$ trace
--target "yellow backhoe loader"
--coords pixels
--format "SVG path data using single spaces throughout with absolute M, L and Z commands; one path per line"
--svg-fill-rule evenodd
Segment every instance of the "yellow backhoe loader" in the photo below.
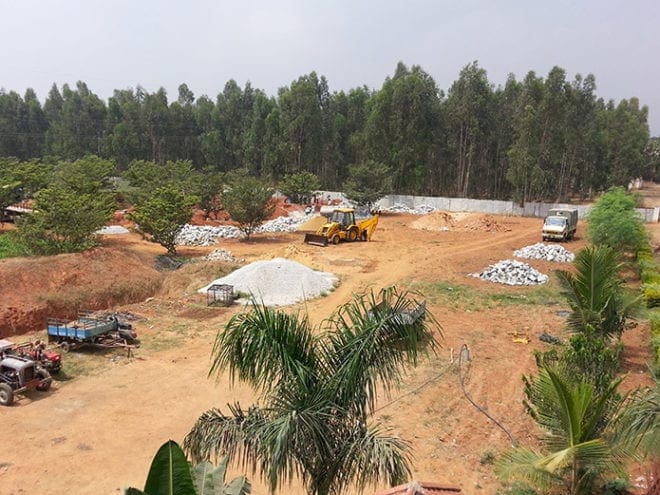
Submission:
M 353 208 L 339 208 L 334 210 L 328 222 L 323 225 L 315 234 L 305 234 L 304 243 L 321 246 L 327 246 L 328 243 L 337 244 L 341 241 L 369 241 L 378 223 L 379 215 L 378 213 L 367 219 L 356 222 L 355 217 L 355 212 Z

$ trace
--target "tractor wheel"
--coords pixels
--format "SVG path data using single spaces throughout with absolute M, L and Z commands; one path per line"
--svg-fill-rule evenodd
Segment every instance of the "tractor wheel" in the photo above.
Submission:
M 14 398 L 13 390 L 8 384 L 4 383 L 0 383 L 0 405 L 6 406 L 10 406 L 13 402 Z
M 358 229 L 356 228 L 352 228 L 354 229 L 350 229 L 347 236 L 349 241 L 352 242 L 356 241 L 358 238 Z
M 59 347 L 61 348 L 62 352 L 67 353 L 70 351 L 71 346 L 69 342 L 67 341 L 63 341 L 59 343 Z
M 44 392 L 50 389 L 52 381 L 51 375 L 48 371 L 43 368 L 36 369 L 36 376 L 42 381 L 37 385 L 36 390 Z
M 331 239 L 332 244 L 335 245 L 339 244 L 340 240 L 340 239 L 339 235 L 334 235 Z

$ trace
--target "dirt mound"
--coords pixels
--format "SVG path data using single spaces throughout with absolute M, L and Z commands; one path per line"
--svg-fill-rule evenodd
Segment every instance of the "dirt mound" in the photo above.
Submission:
M 442 211 L 434 211 L 425 215 L 424 215 L 410 224 L 411 227 L 419 230 L 440 231 L 444 231 L 452 229 L 456 224 L 456 220 L 452 214 Z
M 325 216 L 314 216 L 300 226 L 297 230 L 301 232 L 315 232 L 319 230 L 328 220 Z
M 98 310 L 142 300 L 154 294 L 160 284 L 162 277 L 153 267 L 153 257 L 113 248 L 97 248 L 86 252 L 45 257 L 7 259 L 0 262 L 0 284 L 3 296 L 0 300 L 0 338 L 43 329 L 47 317 L 72 318 L 82 309 Z
M 510 228 L 497 221 L 493 215 L 476 214 L 467 216 L 460 222 L 459 227 L 462 229 L 470 231 L 497 232 L 507 232 L 511 230 Z

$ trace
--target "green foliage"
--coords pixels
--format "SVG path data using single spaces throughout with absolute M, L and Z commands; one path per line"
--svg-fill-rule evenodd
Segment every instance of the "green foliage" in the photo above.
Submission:
M 356 165 L 351 165 L 349 168 L 348 176 L 344 184 L 344 194 L 351 200 L 360 205 L 370 206 L 392 191 L 392 174 L 389 168 L 385 165 L 371 160 L 367 161 Z
M 250 484 L 244 476 L 232 480 L 229 484 L 225 484 L 226 467 L 228 462 L 228 457 L 224 457 L 216 469 L 208 461 L 192 466 L 187 460 L 185 454 L 176 442 L 171 440 L 162 445 L 154 457 L 149 472 L 145 486 L 144 491 L 133 488 L 125 489 L 125 495 L 248 495 L 251 491 Z
M 557 486 L 569 495 L 590 494 L 597 477 L 608 473 L 624 474 L 622 462 L 624 452 L 619 445 L 610 442 L 615 418 L 621 407 L 622 399 L 618 397 L 617 388 L 621 380 L 614 381 L 599 395 L 594 395 L 594 388 L 590 383 L 578 381 L 558 369 L 543 367 L 535 378 L 525 378 L 526 407 L 543 431 L 542 440 L 546 453 L 540 453 L 524 448 L 517 448 L 505 453 L 496 465 L 496 473 L 501 479 L 525 482 L 543 491 Z
M 15 231 L 8 231 L 4 233 L 0 232 L 0 259 L 14 257 L 25 256 L 30 254 L 29 248 L 25 245 Z
M 618 479 L 610 480 L 606 481 L 603 487 L 603 495 L 628 495 L 631 487 L 630 481 L 626 478 L 616 478 Z
M 619 276 L 621 265 L 618 261 L 618 254 L 613 248 L 601 245 L 584 248 L 577 255 L 574 262 L 575 272 L 563 271 L 556 271 L 559 280 L 564 290 L 563 294 L 567 300 L 572 310 L 567 321 L 569 329 L 575 332 L 581 332 L 588 328 L 592 328 L 599 337 L 604 338 L 620 336 L 624 329 L 626 319 L 631 316 L 637 306 L 638 298 L 633 298 L 625 289 Z
M 649 320 L 651 339 L 651 344 L 653 351 L 654 365 L 656 376 L 660 376 L 660 312 L 655 308 L 650 314 Z
M 625 251 L 636 252 L 647 239 L 641 218 L 635 210 L 636 204 L 636 198 L 628 193 L 621 187 L 613 187 L 601 196 L 589 212 L 588 219 L 587 237 L 592 244 L 609 246 L 619 251 Z
M 417 303 L 405 293 L 401 294 L 391 287 L 378 294 L 358 296 L 338 309 L 321 330 L 312 329 L 307 316 L 285 313 L 257 304 L 247 312 L 233 316 L 223 332 L 218 333 L 213 351 L 211 374 L 216 376 L 228 371 L 231 378 L 247 382 L 260 392 L 260 403 L 245 409 L 238 404 L 229 407 L 228 415 L 217 408 L 204 412 L 186 438 L 184 445 L 194 459 L 201 460 L 219 453 L 237 456 L 261 475 L 273 491 L 294 476 L 300 477 L 308 493 L 322 495 L 342 492 L 353 482 L 361 490 L 370 482 L 399 483 L 410 476 L 408 444 L 402 440 L 384 435 L 378 425 L 368 425 L 367 421 L 374 413 L 377 394 L 395 387 L 408 366 L 415 365 L 424 343 L 434 348 L 436 342 L 429 326 L 437 323 L 424 307 L 424 316 L 412 321 L 397 316 L 417 308 Z
M 274 190 L 263 182 L 255 178 L 244 175 L 235 175 L 230 181 L 229 185 L 223 194 L 222 200 L 225 208 L 231 216 L 232 220 L 236 221 L 248 240 L 255 229 L 268 219 L 275 209 L 275 204 L 272 198 Z
M 83 251 L 96 245 L 95 232 L 106 224 L 110 219 L 114 209 L 114 205 L 111 195 L 105 192 L 85 193 L 79 193 L 61 186 L 54 185 L 46 189 L 42 189 L 36 196 L 33 213 L 23 216 L 18 223 L 18 230 L 23 244 L 36 254 L 52 254 Z
M 315 174 L 308 172 L 299 172 L 297 173 L 285 175 L 279 186 L 280 191 L 291 199 L 292 203 L 301 203 L 303 198 L 306 197 L 308 203 L 312 193 L 320 188 L 320 182 L 318 178 Z
M 656 379 L 654 386 L 636 389 L 630 396 L 622 413 L 617 420 L 616 438 L 633 450 L 640 453 L 642 457 L 648 457 L 654 460 L 660 459 L 660 382 Z
M 222 210 L 222 200 L 221 202 L 222 193 L 226 180 L 224 174 L 219 173 L 212 170 L 207 170 L 202 173 L 196 174 L 195 178 L 197 182 L 194 188 L 199 197 L 199 206 L 204 212 L 207 219 L 212 215 L 216 214 Z
M 147 199 L 155 189 L 168 186 L 176 188 L 180 191 L 189 195 L 196 194 L 201 180 L 197 178 L 193 169 L 192 162 L 185 160 L 169 161 L 164 164 L 161 164 L 151 161 L 138 160 L 131 163 L 130 167 L 124 172 L 123 177 L 129 181 L 132 188 L 134 188 L 130 195 L 134 203 L 140 203 Z
M 175 240 L 183 225 L 187 223 L 192 216 L 192 208 L 198 199 L 193 196 L 186 196 L 176 188 L 172 186 L 165 186 L 156 189 L 149 198 L 142 203 L 137 205 L 134 211 L 129 214 L 129 218 L 137 223 L 140 231 L 150 235 L 152 240 L 164 246 L 170 254 L 176 254 L 176 245 Z

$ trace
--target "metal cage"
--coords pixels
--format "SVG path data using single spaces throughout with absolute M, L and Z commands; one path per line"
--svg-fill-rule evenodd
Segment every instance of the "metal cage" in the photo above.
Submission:
M 232 304 L 234 299 L 233 292 L 234 287 L 232 285 L 222 284 L 212 284 L 207 290 L 207 306 L 228 306 Z

